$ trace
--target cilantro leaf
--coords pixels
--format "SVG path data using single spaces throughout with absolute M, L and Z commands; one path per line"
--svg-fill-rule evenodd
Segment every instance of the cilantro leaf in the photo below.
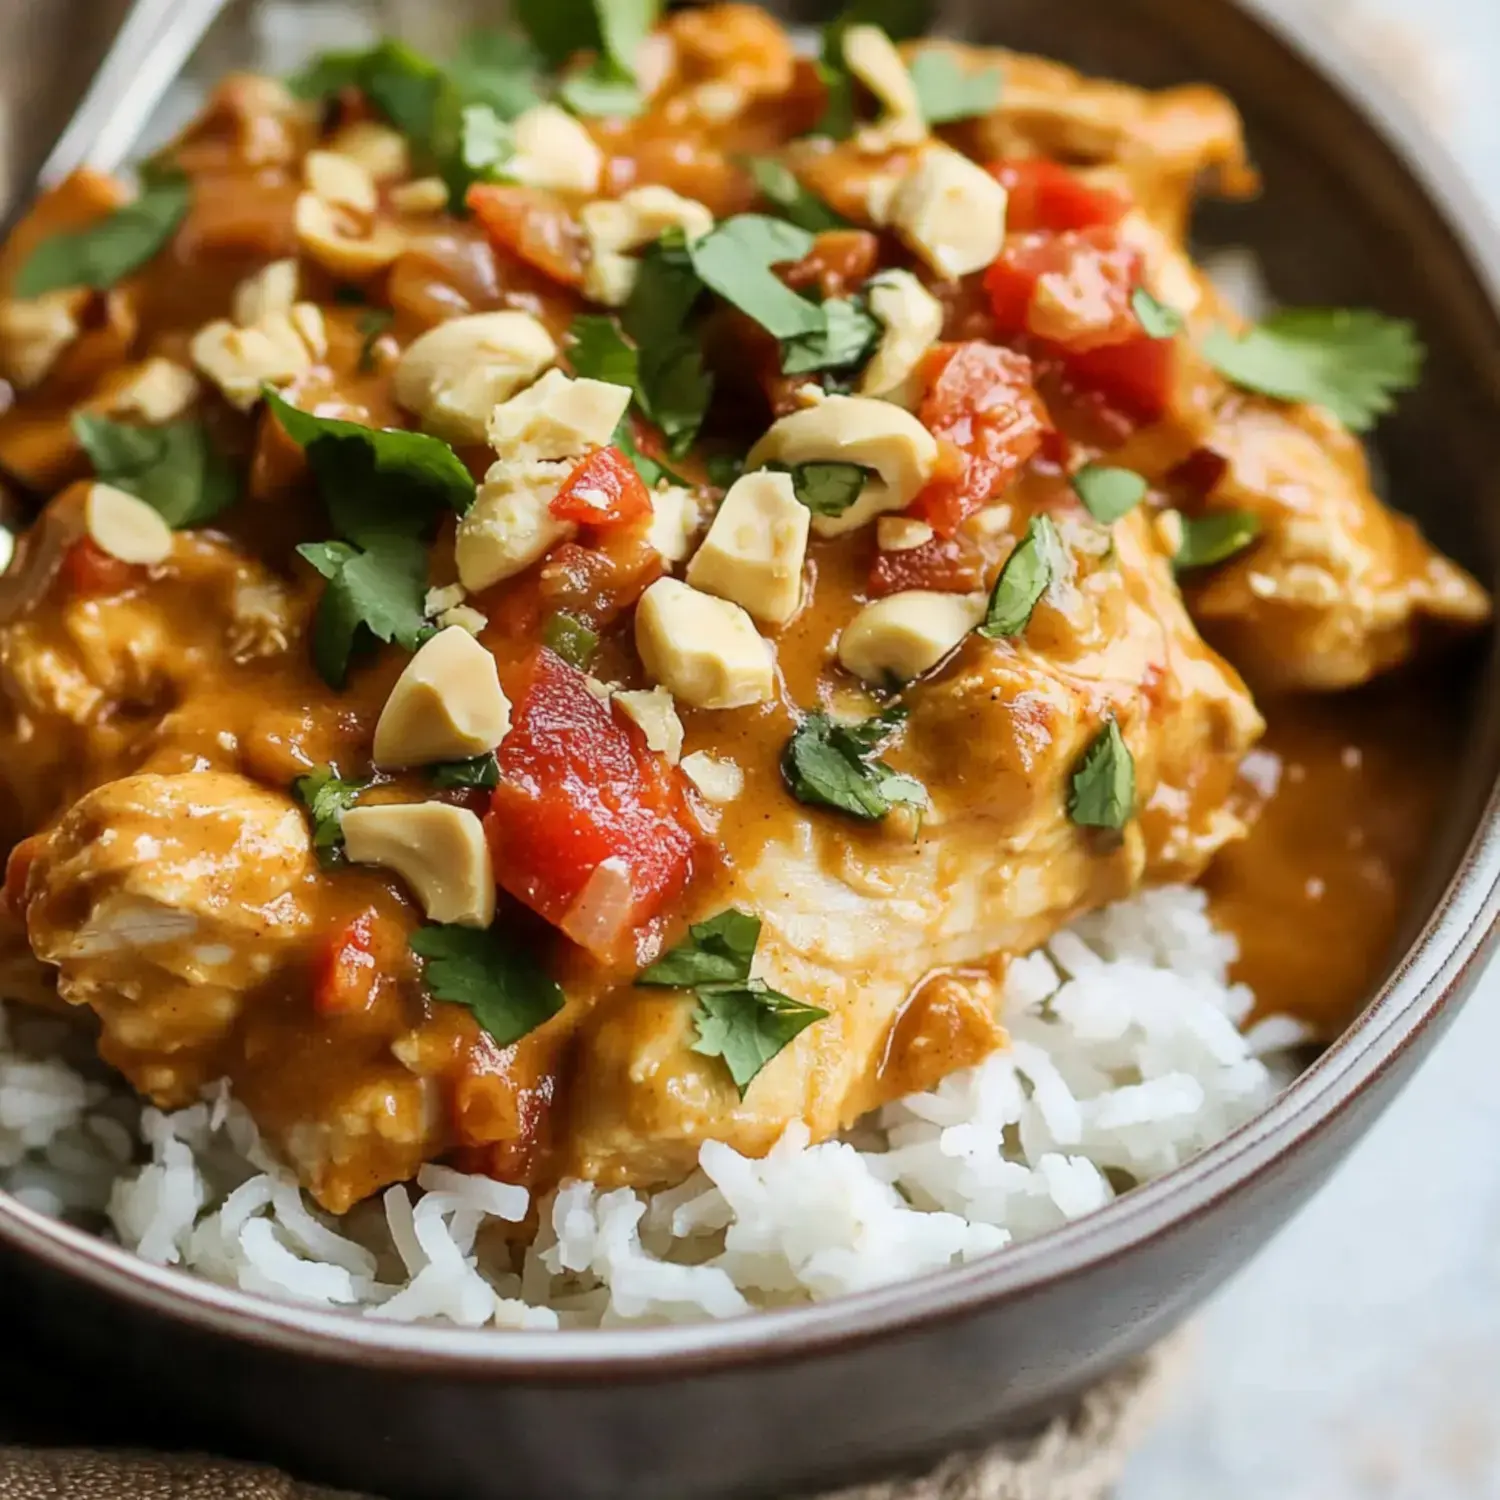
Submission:
M 680 333 L 704 287 L 693 266 L 682 230 L 673 230 L 665 234 L 639 256 L 639 269 L 630 297 L 620 314 L 622 327 L 638 346 L 643 347 Z
M 771 266 L 801 259 L 810 250 L 814 236 L 788 222 L 754 214 L 743 214 L 722 221 L 707 235 L 686 247 L 694 271 L 703 283 L 779 339 L 819 333 L 827 326 L 822 307 L 794 292 L 773 274 Z
M 1091 516 L 1107 526 L 1124 517 L 1146 496 L 1149 486 L 1145 478 L 1133 470 L 1090 463 L 1072 475 L 1071 486 Z
M 238 485 L 232 465 L 211 446 L 204 424 L 188 419 L 153 427 L 134 427 L 81 410 L 72 418 L 72 429 L 100 479 L 149 503 L 173 529 L 199 525 L 220 513 L 238 498 Z
M 1087 750 L 1072 777 L 1068 802 L 1068 815 L 1076 825 L 1120 830 L 1134 817 L 1136 793 L 1135 767 L 1133 757 L 1121 734 L 1116 720 L 1111 718 Z
M 471 32 L 462 40 L 457 55 L 448 63 L 448 73 L 460 96 L 468 103 L 488 105 L 503 121 L 511 120 L 543 101 L 542 60 L 534 46 L 525 38 L 513 33 L 487 28 Z
M 812 133 L 842 139 L 852 134 L 856 122 L 854 82 L 845 65 L 842 52 L 844 33 L 853 25 L 873 25 L 884 31 L 894 41 L 919 37 L 929 28 L 931 0 L 854 0 L 850 5 L 822 29 L 817 73 L 826 90 L 825 109 Z
M 629 459 L 647 488 L 652 489 L 663 483 L 687 487 L 687 481 L 653 458 L 642 452 L 636 444 L 629 414 L 620 421 L 613 436 L 613 445 L 620 449 Z
M 559 86 L 558 97 L 575 115 L 599 118 L 634 118 L 645 109 L 645 100 L 633 77 L 607 57 L 599 57 L 589 66 L 566 77 Z
M 712 389 L 712 378 L 703 370 L 701 349 L 697 341 L 685 334 L 665 335 L 638 350 L 627 343 L 614 321 L 606 316 L 581 315 L 569 327 L 573 342 L 569 357 L 577 374 L 631 387 L 638 410 L 660 428 L 674 457 L 691 447 L 704 419 Z
M 1173 337 L 1181 331 L 1185 322 L 1181 313 L 1159 300 L 1144 287 L 1137 287 L 1132 294 L 1131 307 L 1146 334 L 1153 339 L 1165 339 Z
M 493 789 L 498 785 L 500 773 L 498 759 L 492 751 L 469 759 L 435 764 L 428 769 L 434 786 L 445 789 Z
M 518 16 L 533 43 L 553 68 L 560 68 L 578 53 L 592 50 L 598 54 L 581 103 L 576 90 L 580 74 L 566 81 L 561 92 L 565 102 L 584 113 L 592 113 L 586 104 L 601 97 L 590 92 L 601 86 L 613 86 L 615 104 L 625 99 L 626 87 L 635 95 L 636 107 L 625 112 L 638 113 L 640 95 L 634 88 L 636 62 L 640 47 L 653 28 L 660 10 L 660 0 L 518 0 Z M 618 108 L 610 108 L 606 113 L 621 113 Z
M 754 180 L 761 194 L 783 212 L 784 216 L 795 225 L 813 234 L 848 227 L 846 220 L 804 186 L 790 169 L 772 157 L 751 157 L 744 159 L 743 164 Z
M 495 928 L 484 930 L 449 924 L 429 924 L 415 931 L 408 940 L 412 952 L 422 959 L 423 982 L 435 1000 L 464 1006 L 472 1012 L 481 1028 L 501 1046 L 511 1046 L 561 1011 L 565 1000 L 561 987 L 518 945 L 513 944 Z
M 697 988 L 698 1004 L 693 1017 L 697 1038 L 691 1049 L 699 1055 L 722 1058 L 742 1099 L 762 1069 L 806 1028 L 827 1016 L 828 1012 L 775 991 L 759 980 L 749 980 L 741 984 L 706 985 Z
M 768 463 L 765 467 L 773 471 L 786 473 L 791 477 L 795 498 L 816 515 L 836 517 L 845 513 L 858 499 L 868 478 L 872 477 L 873 471 L 860 465 L 839 461 L 814 461 L 790 466 L 779 462 Z
M 599 634 L 571 613 L 559 612 L 550 617 L 543 626 L 542 637 L 544 643 L 568 664 L 581 670 L 586 669 L 598 648 L 600 641 Z
M 1004 77 L 998 66 L 973 70 L 962 67 L 953 52 L 940 48 L 927 48 L 913 58 L 908 69 L 923 116 L 929 124 L 941 124 L 991 113 L 998 106 Z
M 427 435 L 400 429 L 379 429 L 302 412 L 268 387 L 264 394 L 268 406 L 287 435 L 302 448 L 338 535 L 362 547 L 395 537 L 411 537 L 426 531 L 445 509 L 462 515 L 472 503 L 477 488 L 471 474 L 448 444 Z
M 374 354 L 379 339 L 389 330 L 394 321 L 394 314 L 388 310 L 375 308 L 363 313 L 356 323 L 356 329 L 363 337 L 356 368 L 362 373 L 370 373 L 375 369 Z
M 897 772 L 874 757 L 883 745 L 899 731 L 907 716 L 905 709 L 893 708 L 858 725 L 841 724 L 820 711 L 809 714 L 794 732 L 783 753 L 781 765 L 784 780 L 793 797 L 807 805 L 828 807 L 870 822 L 884 817 L 897 805 L 923 808 L 928 802 L 926 791 L 916 779 Z
M 670 950 L 637 976 L 637 983 L 650 986 L 689 988 L 706 983 L 730 983 L 748 980 L 762 924 L 759 918 L 732 907 L 703 922 L 691 925 L 687 939 Z
M 468 187 L 477 182 L 487 183 L 504 180 L 506 167 L 515 154 L 514 136 L 509 125 L 490 105 L 470 104 L 462 108 L 458 157 L 447 173 L 451 199 L 461 201 Z
M 340 779 L 331 766 L 322 766 L 293 781 L 294 794 L 308 811 L 313 827 L 313 847 L 320 864 L 325 868 L 333 868 L 345 862 L 344 842 L 340 821 L 341 813 L 354 804 L 359 796 L 370 784 L 368 779 Z
M 349 660 L 365 631 L 387 644 L 393 640 L 412 651 L 432 629 L 423 614 L 427 574 L 426 550 L 418 540 L 394 536 L 378 540 L 366 551 L 338 541 L 303 544 L 296 550 L 328 581 L 313 622 L 312 651 L 319 673 L 330 686 L 342 689 L 347 679 Z
M 861 298 L 826 299 L 821 305 L 825 325 L 811 333 L 785 340 L 781 346 L 783 373 L 790 375 L 825 370 L 840 370 L 862 365 L 873 353 L 882 336 L 882 326 L 869 312 Z
M 1365 310 L 1308 308 L 1279 311 L 1238 337 L 1218 328 L 1209 334 L 1201 347 L 1208 362 L 1236 386 L 1279 399 L 1322 404 L 1354 432 L 1368 431 L 1393 405 L 1394 395 L 1417 384 L 1425 352 L 1410 323 Z
M 105 291 L 153 258 L 170 239 L 186 215 L 191 201 L 191 188 L 187 178 L 179 174 L 158 174 L 144 184 L 138 196 L 99 220 L 76 229 L 62 230 L 43 239 L 24 261 L 14 279 L 12 296 L 28 300 L 58 289 L 78 286 Z
M 980 634 L 992 639 L 1015 637 L 1023 632 L 1035 608 L 1052 580 L 1061 550 L 1061 541 L 1051 520 L 1045 514 L 1032 517 L 1022 538 L 1003 565 L 992 592 L 985 618 L 977 628 Z
M 705 460 L 705 468 L 709 482 L 712 486 L 727 490 L 745 471 L 744 457 L 733 454 L 717 453 L 708 456 Z
M 1215 565 L 1226 560 L 1249 546 L 1260 533 L 1260 520 L 1254 513 L 1242 510 L 1213 511 L 1198 517 L 1180 516 L 1181 539 L 1173 561 L 1174 569 L 1179 572 Z

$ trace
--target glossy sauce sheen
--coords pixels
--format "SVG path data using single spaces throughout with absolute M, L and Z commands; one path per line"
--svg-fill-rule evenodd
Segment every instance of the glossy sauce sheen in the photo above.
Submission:
M 719 808 L 658 767 L 695 844 L 687 888 L 610 951 L 588 954 L 502 891 L 499 922 L 565 989 L 565 1010 L 513 1046 L 499 1046 L 464 1007 L 432 1000 L 406 942 L 423 917 L 399 882 L 367 869 L 325 869 L 286 848 L 292 783 L 317 766 L 365 776 L 375 721 L 408 657 L 395 647 L 360 658 L 341 692 L 318 677 L 306 636 L 323 585 L 293 550 L 329 532 L 300 450 L 262 410 L 236 413 L 209 389 L 194 410 L 245 478 L 245 500 L 208 529 L 180 532 L 168 563 L 123 574 L 73 550 L 89 470 L 68 425 L 81 405 L 105 409 L 128 364 L 153 355 L 187 365 L 193 333 L 228 310 L 241 278 L 299 249 L 293 218 L 305 152 L 366 106 L 346 96 L 322 121 L 261 81 L 229 78 L 175 152 L 194 189 L 189 217 L 153 264 L 89 303 L 82 332 L 39 386 L 0 406 L 0 471 L 48 506 L 0 586 L 0 829 L 12 856 L 3 955 L 10 991 L 47 1004 L 61 962 L 61 997 L 100 1015 L 103 1055 L 160 1105 L 182 1106 L 223 1075 L 323 1203 L 337 1211 L 440 1156 L 517 1181 L 580 1173 L 608 1183 L 680 1180 L 706 1137 L 758 1154 L 795 1118 L 824 1138 L 881 1101 L 928 1086 L 1006 1043 L 993 1006 L 1007 956 L 1027 951 L 1073 917 L 1152 882 L 1206 879 L 1263 1010 L 1292 1011 L 1329 1036 L 1356 1010 L 1386 949 L 1441 800 L 1441 754 L 1406 728 L 1419 702 L 1400 686 L 1379 698 L 1274 696 L 1263 701 L 1281 785 L 1266 801 L 1235 774 L 1262 727 L 1250 686 L 1347 686 L 1411 654 L 1422 618 L 1483 619 L 1484 595 L 1372 497 L 1358 447 L 1318 414 L 1233 394 L 1184 339 L 1155 350 L 1123 307 L 1104 308 L 1137 356 L 1128 383 L 1106 387 L 1053 321 L 1046 340 L 1007 329 L 985 273 L 942 283 L 867 217 L 870 183 L 911 160 L 808 139 L 823 89 L 773 20 L 743 5 L 675 13 L 665 25 L 676 62 L 640 120 L 591 123 L 606 159 L 601 195 L 659 183 L 726 215 L 765 208 L 740 158 L 775 152 L 854 227 L 826 234 L 784 280 L 842 297 L 883 266 L 918 270 L 946 309 L 943 339 L 919 370 L 921 419 L 942 436 L 940 480 L 913 504 L 946 533 L 912 552 L 879 553 L 873 526 L 810 545 L 799 613 L 775 630 L 776 692 L 749 709 L 681 711 L 686 745 L 737 765 L 744 794 Z M 1033 60 L 997 54 L 1024 105 L 948 132 L 978 162 L 1062 160 L 1070 210 L 1130 216 L 1111 252 L 1208 326 L 1224 314 L 1180 247 L 1193 181 L 1214 170 L 1228 192 L 1252 185 L 1232 108 L 1207 89 L 1143 95 Z M 415 336 L 453 316 L 508 307 L 535 314 L 561 343 L 582 302 L 577 202 L 501 192 L 489 217 L 402 220 L 404 253 L 356 292 L 303 257 L 301 297 L 322 309 L 329 353 L 282 393 L 302 410 L 376 426 L 416 425 L 391 394 L 391 367 Z M 907 588 L 984 596 L 1035 515 L 1061 528 L 1070 563 L 1016 640 L 970 639 L 902 697 L 911 719 L 886 758 L 927 787 L 932 808 L 867 824 L 793 800 L 780 769 L 788 738 L 809 710 L 867 716 L 887 702 L 838 667 L 838 637 L 865 602 Z M 631 639 L 633 602 L 668 566 L 636 525 L 566 543 L 533 568 L 466 601 L 513 697 L 530 678 L 546 621 L 567 611 L 602 636 L 592 674 L 622 688 L 649 686 Z M 691 998 L 632 981 L 685 927 L 733 904 L 765 920 L 758 964 L 785 992 L 828 1011 L 738 1096 L 719 1062 L 692 1051 Z M 225 938 L 232 960 L 206 978 L 191 946 L 70 964 L 71 943 L 113 874 L 93 868 L 122 838 L 170 843 L 195 876 L 169 896 Z M 736 456 L 801 399 L 762 329 L 721 307 L 703 332 L 718 391 L 708 446 Z M 1136 759 L 1139 814 L 1120 832 L 1075 827 L 1064 813 L 1073 769 L 1112 717 Z M 1255 553 L 1177 587 L 1160 509 L 1252 507 L 1263 525 Z M 0 254 L 0 295 L 44 236 L 98 218 L 121 199 L 119 187 L 85 174 L 42 201 Z M 1084 460 L 1108 458 L 1149 478 L 1151 499 L 1107 531 L 1089 518 L 1067 478 Z M 963 495 L 1004 382 L 975 390 L 964 369 L 1014 372 L 1021 387 L 988 492 Z M 486 815 L 486 792 L 436 792 L 421 774 L 379 775 L 361 805 L 439 797 Z M 731 78 L 745 100 L 729 119 L 698 116 L 695 90 Z M 430 549 L 430 584 L 454 581 L 452 520 Z M 709 510 L 717 500 L 698 452 L 673 461 Z M 1322 567 L 1333 581 L 1311 601 L 1279 580 Z M 180 814 L 168 794 L 204 772 L 202 803 Z M 1216 488 L 1181 479 L 1237 451 Z M 611 709 L 614 734 L 640 755 L 640 734 Z M 479 478 L 495 456 L 481 446 L 460 456 Z M 383 331 L 360 326 L 370 306 L 392 314 Z M 251 639 L 257 590 L 273 604 Z

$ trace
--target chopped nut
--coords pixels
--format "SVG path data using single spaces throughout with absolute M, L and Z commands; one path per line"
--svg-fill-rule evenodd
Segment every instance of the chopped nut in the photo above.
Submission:
M 702 750 L 686 756 L 681 763 L 682 770 L 704 798 L 713 803 L 722 804 L 732 802 L 742 794 L 746 780 L 740 766 L 731 760 L 716 758 Z
M 693 541 L 702 523 L 702 511 L 699 499 L 691 490 L 681 486 L 667 486 L 651 493 L 653 516 L 647 532 L 647 541 L 666 561 L 674 563 L 684 561 L 691 551 Z
M 883 117 L 879 124 L 861 130 L 856 137 L 857 148 L 873 155 L 919 144 L 928 133 L 915 87 L 908 71 L 887 34 L 876 25 L 859 24 L 849 27 L 844 34 L 842 46 L 844 60 L 851 73 L 872 92 L 882 107 Z
M 475 593 L 524 570 L 559 542 L 575 534 L 576 527 L 551 515 L 550 503 L 572 470 L 572 464 L 501 460 L 491 467 L 479 489 L 474 503 L 459 522 L 455 544 L 455 563 L 464 588 Z
M 860 380 L 860 393 L 892 400 L 909 409 L 918 404 L 913 375 L 922 357 L 941 334 L 944 318 L 943 307 L 910 271 L 892 270 L 877 275 L 868 285 L 869 309 L 885 328 L 874 357 L 868 362 Z
M 734 603 L 705 594 L 669 577 L 655 581 L 640 598 L 635 617 L 635 641 L 648 677 L 666 687 L 676 699 L 698 708 L 727 709 L 766 701 L 774 692 L 773 656 L 769 643 L 760 638 L 748 613 Z
M 917 157 L 897 188 L 889 207 L 889 219 L 911 250 L 944 277 L 955 278 L 989 266 L 999 254 L 1004 244 L 1007 202 L 1007 192 L 994 177 L 954 149 L 933 141 Z
M 743 476 L 731 486 L 702 544 L 686 570 L 686 581 L 693 587 L 739 604 L 756 618 L 771 624 L 786 624 L 798 610 L 801 600 L 802 575 L 812 518 L 810 510 L 796 499 L 790 475 L 763 469 Z
M 130 370 L 122 382 L 109 392 L 105 409 L 112 415 L 135 416 L 150 425 L 167 423 L 182 415 L 198 397 L 200 386 L 192 372 L 167 358 L 153 357 Z
M 487 430 L 490 443 L 502 457 L 523 460 L 556 460 L 575 458 L 594 447 L 608 445 L 632 398 L 631 388 L 590 379 L 575 379 L 551 368 L 531 387 L 496 407 L 490 415 Z
M 339 156 L 353 160 L 377 183 L 405 178 L 410 172 L 410 151 L 405 137 L 393 128 L 377 121 L 357 120 L 340 127 L 330 144 L 330 150 Z M 318 191 L 316 185 L 309 181 L 309 185 Z
M 840 664 L 862 680 L 875 685 L 914 680 L 938 664 L 959 645 L 984 617 L 986 605 L 982 597 L 914 590 L 891 595 L 864 606 L 841 634 L 838 650 Z
M 100 550 L 124 562 L 142 565 L 162 563 L 173 551 L 173 534 L 158 512 L 136 496 L 107 484 L 96 482 L 89 486 L 83 509 L 84 525 L 90 539 Z
M 813 516 L 811 529 L 821 536 L 838 535 L 868 523 L 879 513 L 904 510 L 930 478 L 938 457 L 936 440 L 914 416 L 891 403 L 867 397 L 830 396 L 816 405 L 792 413 L 776 420 L 747 456 L 747 468 L 755 469 L 775 460 L 791 465 L 822 460 L 858 464 L 874 471 L 855 503 L 839 516 Z
M 315 150 L 309 152 L 304 161 L 304 179 L 309 190 L 326 204 L 349 209 L 358 214 L 373 215 L 378 203 L 378 195 L 374 180 L 368 169 L 354 159 L 329 151 Z
M 297 199 L 294 211 L 294 223 L 300 247 L 308 256 L 334 275 L 352 280 L 367 279 L 390 265 L 406 249 L 406 237 L 396 226 L 387 223 L 362 221 L 358 216 L 323 199 L 311 192 L 303 192 Z
M 557 358 L 557 346 L 542 323 L 526 312 L 499 311 L 453 318 L 423 333 L 405 349 L 395 367 L 392 390 L 399 404 L 421 417 L 424 430 L 455 444 L 483 442 L 487 423 L 496 407 L 532 381 Z
M 311 369 L 327 350 L 321 313 L 313 304 L 296 304 L 289 313 L 269 313 L 252 326 L 242 327 L 221 319 L 200 329 L 189 346 L 195 364 L 237 408 L 248 411 L 259 401 L 263 384 L 286 385 Z
M 389 190 L 389 201 L 393 209 L 399 213 L 414 216 L 428 216 L 441 213 L 446 209 L 449 199 L 448 189 L 440 177 L 426 177 L 397 185 Z
M 287 258 L 270 263 L 240 282 L 235 290 L 232 303 L 234 321 L 243 327 L 252 327 L 271 314 L 290 312 L 298 297 L 299 279 L 298 265 L 295 259 Z
M 468 605 L 458 605 L 443 612 L 438 618 L 438 623 L 445 628 L 458 628 L 477 638 L 488 625 L 488 619 L 482 612 Z
M 590 194 L 597 192 L 604 163 L 603 154 L 580 121 L 554 104 L 540 104 L 524 112 L 513 123 L 515 154 L 506 164 L 507 175 L 526 185 L 567 193 Z
M 901 516 L 881 516 L 877 522 L 877 544 L 880 549 L 886 551 L 901 551 L 917 549 L 932 540 L 935 534 L 933 529 L 928 523 L 912 518 Z
M 670 691 L 659 686 L 650 690 L 615 691 L 611 700 L 644 733 L 648 749 L 663 754 L 670 764 L 676 764 L 680 758 L 684 735 L 683 727 Z
M 0 299 L 0 374 L 22 392 L 40 384 L 81 330 L 81 319 L 93 295 L 87 288 L 62 288 L 32 299 Z
M 443 802 L 414 804 L 385 804 L 347 809 L 340 817 L 346 852 L 351 862 L 389 868 L 406 881 L 430 921 L 487 928 L 494 919 L 496 890 L 488 844 L 481 821 L 473 812 Z
M 466 590 L 459 584 L 452 584 L 442 587 L 429 588 L 424 598 L 423 613 L 427 618 L 435 618 L 447 610 L 462 605 L 467 596 Z
M 499 745 L 510 728 L 510 704 L 500 686 L 494 658 L 469 633 L 458 627 L 446 627 L 416 651 L 393 687 L 376 725 L 373 747 L 374 765 L 383 770 L 469 758 L 491 751 Z

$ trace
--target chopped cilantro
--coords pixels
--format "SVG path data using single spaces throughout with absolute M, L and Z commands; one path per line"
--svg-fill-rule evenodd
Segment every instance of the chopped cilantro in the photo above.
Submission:
M 1168 339 L 1180 333 L 1185 323 L 1182 314 L 1159 300 L 1144 287 L 1137 287 L 1132 294 L 1131 303 L 1132 309 L 1146 334 L 1153 339 Z
M 80 287 L 105 291 L 153 258 L 177 230 L 192 202 L 189 181 L 181 174 L 157 172 L 144 184 L 138 196 L 97 221 L 78 228 L 58 231 L 37 244 L 15 275 L 10 295 L 27 300 L 61 288 Z
M 639 974 L 637 983 L 650 986 L 688 988 L 703 983 L 726 983 L 748 980 L 762 924 L 758 917 L 730 908 L 707 920 L 690 926 L 688 938 Z
M 356 329 L 363 337 L 357 364 L 358 370 L 363 373 L 371 373 L 375 369 L 374 355 L 377 342 L 389 329 L 394 321 L 394 314 L 388 310 L 376 308 L 365 311 L 356 322 Z
M 998 107 L 1003 80 L 999 67 L 965 68 L 951 50 L 935 47 L 922 50 L 912 60 L 908 69 L 923 116 L 929 124 L 941 124 L 988 114 Z
M 238 495 L 238 483 L 229 462 L 213 448 L 203 423 L 190 418 L 154 427 L 137 427 L 119 423 L 86 411 L 77 411 L 72 420 L 73 431 L 100 479 L 149 503 L 174 529 L 203 524 L 233 503 Z
M 1242 510 L 1213 511 L 1198 517 L 1178 516 L 1181 523 L 1181 539 L 1172 564 L 1178 572 L 1215 565 L 1228 559 L 1249 546 L 1260 533 L 1260 520 L 1254 513 Z
M 344 842 L 340 822 L 341 813 L 354 804 L 358 797 L 370 784 L 367 779 L 340 779 L 331 766 L 323 766 L 293 781 L 293 792 L 309 813 L 313 832 L 313 847 L 320 864 L 325 868 L 332 868 L 344 863 Z
M 848 227 L 847 222 L 824 202 L 801 184 L 791 169 L 772 157 L 750 157 L 744 161 L 761 194 L 779 209 L 791 223 L 813 234 Z
M 411 934 L 410 949 L 421 959 L 424 985 L 435 1000 L 464 1006 L 472 1012 L 482 1029 L 501 1046 L 510 1046 L 555 1016 L 564 1007 L 564 991 L 519 944 L 512 943 L 495 928 L 483 930 L 458 925 L 428 924 Z
M 503 120 L 511 120 L 543 101 L 542 59 L 528 39 L 510 32 L 486 28 L 471 32 L 462 40 L 456 55 L 448 64 L 448 74 L 465 102 L 487 105 Z
M 870 314 L 862 298 L 828 299 L 820 304 L 824 319 L 823 326 L 812 332 L 785 340 L 781 347 L 783 373 L 790 375 L 825 370 L 845 370 L 862 365 L 873 353 L 882 336 L 882 325 Z
M 796 499 L 816 515 L 834 517 L 844 514 L 858 499 L 867 480 L 874 471 L 856 464 L 839 461 L 815 461 L 790 466 L 775 462 L 766 465 L 768 469 L 789 474 Z
M 795 261 L 807 255 L 814 236 L 786 221 L 754 214 L 743 214 L 721 221 L 709 234 L 687 246 L 687 254 L 700 281 L 779 339 L 822 333 L 827 323 L 822 307 L 791 290 L 771 272 L 772 265 Z
M 599 646 L 600 638 L 597 632 L 569 612 L 558 612 L 550 617 L 543 627 L 542 635 L 543 643 L 570 665 L 583 671 L 587 668 Z
M 702 354 L 697 340 L 685 334 L 664 335 L 639 349 L 631 347 L 612 318 L 595 315 L 577 316 L 570 328 L 573 344 L 569 357 L 577 374 L 632 388 L 637 409 L 660 428 L 673 456 L 681 455 L 694 443 L 706 411 L 713 383 L 702 367 Z
M 843 724 L 818 711 L 808 715 L 793 734 L 782 756 L 782 774 L 792 796 L 807 805 L 829 807 L 863 820 L 874 821 L 885 817 L 896 805 L 925 809 L 929 798 L 919 781 L 897 772 L 875 756 L 897 734 L 907 718 L 906 709 L 892 708 L 859 724 Z
M 1036 606 L 1052 580 L 1062 545 L 1054 525 L 1046 515 L 1039 514 L 1032 517 L 1023 536 L 1004 564 L 992 592 L 985 618 L 978 627 L 979 634 L 994 639 L 1018 636 L 1024 631 Z
M 1103 524 L 1111 524 L 1128 514 L 1146 495 L 1149 487 L 1145 478 L 1132 470 L 1089 463 L 1072 476 L 1072 487 L 1091 516 Z
M 1248 390 L 1283 400 L 1317 403 L 1329 408 L 1340 421 L 1356 432 L 1368 431 L 1393 405 L 1394 395 L 1416 385 L 1425 352 L 1410 323 L 1365 310 L 1306 308 L 1279 311 L 1238 337 L 1220 328 L 1210 333 L 1203 343 L 1203 355 L 1226 379 Z
M 1136 783 L 1134 760 L 1115 719 L 1110 718 L 1104 728 L 1088 748 L 1072 777 L 1068 802 L 1068 815 L 1076 825 L 1122 830 L 1135 813 Z
M 429 772 L 434 786 L 445 789 L 493 789 L 499 782 L 499 764 L 496 754 L 492 751 L 469 759 L 431 765 Z

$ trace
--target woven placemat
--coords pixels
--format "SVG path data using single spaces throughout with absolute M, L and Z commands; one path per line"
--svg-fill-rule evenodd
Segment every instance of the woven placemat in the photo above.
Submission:
M 980 1452 L 953 1456 L 921 1476 L 844 1490 L 821 1500 L 1103 1500 L 1122 1472 L 1128 1458 L 1163 1409 L 1189 1357 L 1186 1337 L 1179 1334 L 1087 1394 L 1068 1415 L 1058 1418 L 1036 1437 L 1005 1442 Z M 194 1454 L 158 1455 L 121 1451 L 16 1446 L 0 1448 L 0 1500 L 357 1500 L 341 1492 L 303 1483 L 275 1469 Z

